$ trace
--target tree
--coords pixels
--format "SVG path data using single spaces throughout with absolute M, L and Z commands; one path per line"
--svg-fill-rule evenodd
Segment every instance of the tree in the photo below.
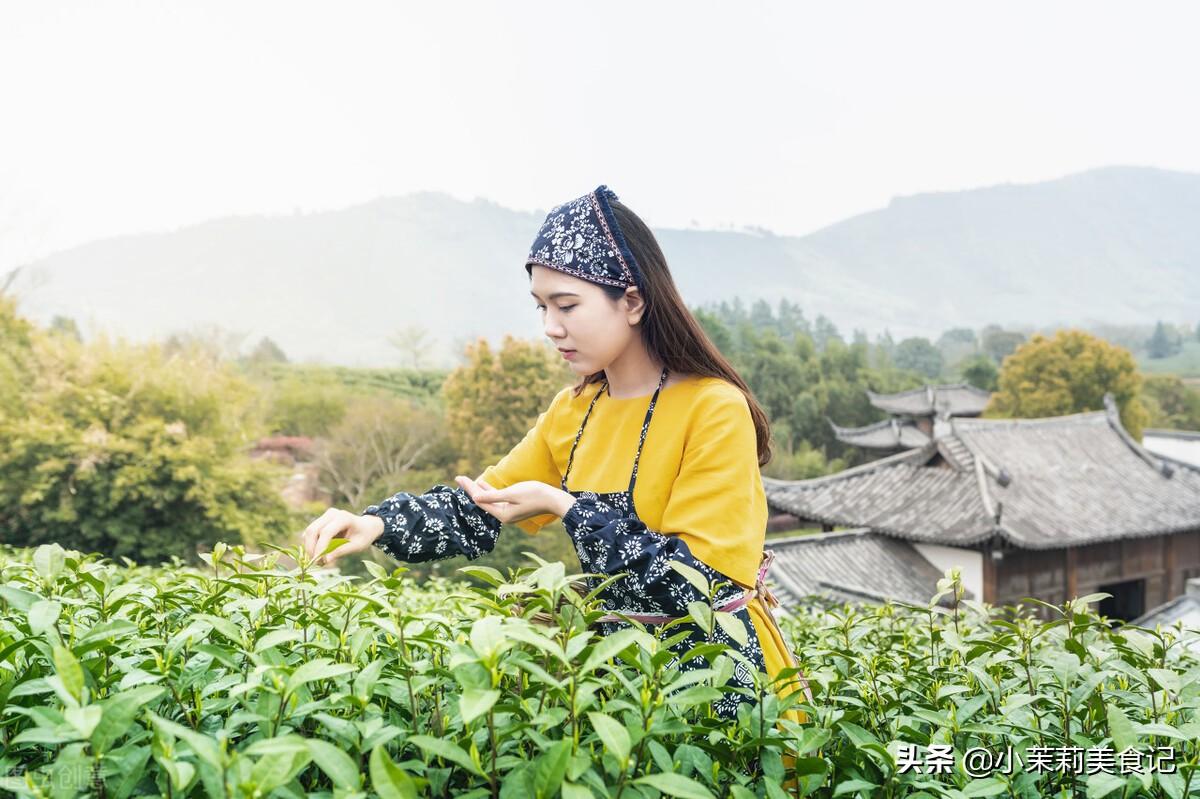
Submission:
M 1146 343 L 1146 347 L 1149 357 L 1153 359 L 1167 358 L 1181 350 L 1181 343 L 1176 336 L 1170 334 L 1161 319 L 1156 325 L 1153 334 Z
M 1121 412 L 1121 421 L 1130 434 L 1139 439 L 1148 414 L 1140 399 L 1142 379 L 1130 352 L 1080 330 L 1058 330 L 1052 339 L 1037 333 L 1005 360 L 998 377 L 998 389 L 993 395 L 984 416 L 1007 418 L 1040 418 L 1102 409 L 1104 393 L 1112 393 Z
M 335 504 L 343 499 L 355 512 L 380 499 L 378 485 L 384 484 L 388 495 L 402 489 L 395 487 L 408 478 L 410 472 L 420 469 L 428 462 L 427 455 L 444 435 L 442 420 L 438 414 L 411 401 L 375 396 L 357 398 L 351 402 L 340 422 L 325 436 L 316 441 L 313 459 L 320 471 L 320 482 L 332 488 Z
M 251 364 L 258 365 L 270 363 L 289 363 L 288 359 L 281 347 L 268 337 L 262 337 L 246 360 Z
M 1150 375 L 1145 378 L 1143 390 L 1143 401 L 1147 406 L 1149 414 L 1149 426 L 1168 429 L 1187 430 L 1200 430 L 1200 392 L 1190 388 L 1176 375 Z
M 82 342 L 82 337 L 74 319 L 60 315 L 54 315 L 48 328 L 50 332 L 69 336 L 78 342 Z
M 995 391 L 997 387 L 997 382 L 999 371 L 993 360 L 986 355 L 980 354 L 963 362 L 961 370 L 962 379 L 971 385 L 987 391 Z
M 288 374 L 265 389 L 266 419 L 269 433 L 275 435 L 316 437 L 325 435 L 342 420 L 347 411 L 351 393 L 347 388 L 329 377 L 318 378 L 296 374 Z
M 427 329 L 419 325 L 410 325 L 394 333 L 388 340 L 388 343 L 400 351 L 405 363 L 409 368 L 418 369 L 422 368 L 428 360 L 429 352 L 433 344 Z
M 279 493 L 279 482 L 287 476 L 278 466 L 248 459 L 244 450 L 261 434 L 252 386 L 223 365 L 215 364 L 199 348 L 184 348 L 167 358 L 159 345 L 136 346 L 101 338 L 85 346 L 68 337 L 41 335 L 34 339 L 33 379 L 23 390 L 24 414 L 0 416 L 0 505 L 0 539 L 22 547 L 54 542 L 83 551 L 144 561 L 164 561 L 175 555 L 198 565 L 197 551 L 217 541 L 249 543 L 293 532 L 293 520 Z
M 978 342 L 975 332 L 969 328 L 955 328 L 944 331 L 935 344 L 942 355 L 944 363 L 948 366 L 952 367 L 975 354 L 978 350 Z
M 499 352 L 494 352 L 485 338 L 465 347 L 466 364 L 450 373 L 443 387 L 447 432 L 453 446 L 461 453 L 460 470 L 474 474 L 496 462 L 523 438 L 560 389 L 574 381 L 574 376 L 559 355 L 543 343 L 505 336 Z
M 187 350 L 203 352 L 209 360 L 216 362 L 236 361 L 241 347 L 248 333 L 244 332 L 228 331 L 217 324 L 195 324 L 190 330 L 171 333 L 163 347 L 163 354 L 168 357 L 178 352 Z
M 692 309 L 693 314 L 712 342 L 719 350 L 728 357 L 732 352 L 733 346 L 733 338 L 731 332 L 715 313 L 702 309 Z
M 998 364 L 1002 363 L 1005 358 L 1016 350 L 1025 340 L 1025 336 L 1018 332 L 1005 331 L 994 324 L 984 328 L 981 338 L 981 348 L 987 354 Z
M 25 388 L 33 378 L 33 339 L 35 328 L 30 322 L 17 314 L 17 302 L 15 298 L 0 292 L 0 419 L 6 414 L 21 415 Z
M 813 339 L 818 351 L 822 353 L 833 340 L 842 341 L 841 336 L 834 323 L 822 314 L 817 316 L 813 330 Z
M 910 337 L 900 342 L 896 347 L 893 360 L 897 368 L 911 370 L 931 379 L 936 379 L 941 373 L 943 362 L 942 354 L 928 339 L 917 337 Z
M 793 341 L 797 335 L 812 336 L 811 327 L 799 305 L 791 302 L 785 298 L 781 298 L 778 304 L 778 317 L 781 336 L 787 342 Z

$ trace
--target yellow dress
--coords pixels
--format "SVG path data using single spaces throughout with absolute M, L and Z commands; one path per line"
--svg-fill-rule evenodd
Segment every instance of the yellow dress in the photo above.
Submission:
M 682 537 L 695 557 L 748 589 L 754 587 L 763 553 L 768 510 L 757 459 L 755 426 L 743 393 L 736 386 L 719 378 L 689 376 L 662 388 L 640 458 L 633 498 L 638 516 L 650 530 Z M 574 455 L 568 488 L 602 492 L 626 491 L 650 396 L 617 399 L 606 394 L 597 401 Z M 593 383 L 574 396 L 572 387 L 563 388 L 520 443 L 496 464 L 486 469 L 481 478 L 497 489 L 533 479 L 558 487 L 582 420 L 600 385 Z M 766 671 L 773 678 L 781 668 L 797 665 L 762 599 L 754 597 L 748 607 L 763 652 Z M 531 535 L 559 517 L 549 514 L 516 523 Z M 787 717 L 804 724 L 807 715 L 798 709 L 785 712 Z M 800 686 L 794 680 L 778 688 L 781 698 Z

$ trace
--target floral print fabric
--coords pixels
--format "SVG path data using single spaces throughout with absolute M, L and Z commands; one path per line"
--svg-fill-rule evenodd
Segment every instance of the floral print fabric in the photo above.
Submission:
M 539 229 L 526 260 L 526 267 L 536 264 L 557 270 L 585 280 L 620 287 L 626 287 L 637 284 L 635 277 L 636 266 L 631 254 L 623 244 L 623 239 L 607 201 L 617 199 L 616 195 L 604 185 L 594 191 L 552 209 Z
M 494 548 L 501 526 L 500 521 L 477 506 L 463 489 L 437 485 L 419 497 L 402 491 L 366 508 L 361 514 L 378 516 L 384 523 L 384 532 L 373 544 L 397 561 L 416 563 L 448 558 L 462 555 L 474 560 Z
M 684 539 L 649 530 L 634 514 L 629 492 L 598 493 L 570 492 L 578 499 L 563 518 L 584 571 L 605 575 L 627 572 L 625 579 L 615 581 L 599 593 L 609 611 L 630 614 L 661 614 L 679 617 L 689 615 L 689 602 L 709 603 L 709 599 L 669 564 L 673 560 L 698 570 L 715 590 L 714 607 L 742 595 L 745 591 L 726 576 L 694 557 Z M 690 649 L 710 640 L 706 631 L 691 621 L 664 629 L 663 625 L 647 625 L 647 629 L 664 639 L 686 630 L 690 635 L 671 647 L 677 656 L 670 662 L 684 671 L 708 666 L 700 656 L 681 664 L 679 660 Z M 747 643 L 742 647 L 715 622 L 711 640 L 738 650 L 756 670 L 765 671 L 764 655 L 748 609 L 743 607 L 732 614 L 745 627 Z M 740 703 L 753 700 L 754 682 L 748 664 L 737 658 L 730 684 L 751 690 L 751 697 L 729 691 L 713 705 L 717 715 L 733 719 Z M 625 622 L 601 622 L 601 629 L 606 635 L 629 625 Z M 594 590 L 603 577 L 588 577 L 589 590 Z

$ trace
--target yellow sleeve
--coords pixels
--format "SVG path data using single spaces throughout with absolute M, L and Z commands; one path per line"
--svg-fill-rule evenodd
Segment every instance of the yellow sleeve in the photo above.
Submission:
M 550 424 L 559 401 L 570 388 L 566 388 L 558 394 L 547 410 L 539 415 L 535 425 L 515 447 L 497 463 L 484 471 L 481 478 L 496 489 L 501 489 L 518 482 L 534 480 L 556 486 L 560 485 L 561 477 L 548 442 L 546 432 Z M 544 514 L 515 523 L 528 534 L 536 534 L 541 527 L 558 519 L 554 514 Z
M 705 398 L 703 405 L 695 410 L 685 444 L 682 462 L 662 517 L 662 532 L 682 534 L 694 555 L 703 562 L 746 586 L 754 586 L 762 556 L 767 516 L 766 500 L 758 464 L 756 431 L 746 398 L 736 386 L 729 385 Z

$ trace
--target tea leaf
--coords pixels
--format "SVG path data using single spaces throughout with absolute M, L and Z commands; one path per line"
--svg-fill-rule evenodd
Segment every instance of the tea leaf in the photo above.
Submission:
M 482 777 L 485 776 L 481 769 L 475 765 L 470 756 L 460 747 L 449 741 L 422 735 L 409 737 L 408 741 L 424 750 L 429 754 L 439 756 L 456 764 L 468 771 Z
M 27 613 L 35 603 L 41 600 L 41 597 L 37 594 L 7 585 L 0 584 L 0 598 L 7 602 L 16 610 Z
M 1129 720 L 1115 704 L 1106 703 L 1108 724 L 1114 750 L 1120 752 L 1137 745 L 1137 737 Z
M 253 651 L 258 652 L 271 647 L 284 643 L 302 640 L 303 636 L 303 632 L 298 629 L 277 629 L 266 633 L 255 643 Z
M 28 620 L 31 631 L 36 635 L 45 634 L 52 629 L 57 636 L 56 623 L 62 611 L 62 605 L 56 601 L 46 600 L 38 600 L 30 608 L 28 614 Z
M 709 597 L 709 583 L 702 573 L 693 567 L 676 560 L 670 560 L 667 565 L 683 576 L 702 596 Z
M 710 790 L 699 782 L 675 773 L 657 773 L 641 777 L 634 781 L 637 784 L 646 784 L 667 795 L 681 799 L 716 799 Z
M 547 799 L 557 794 L 564 778 L 571 754 L 572 740 L 561 740 L 551 746 L 539 756 L 534 766 L 534 776 L 535 796 L 539 799 Z
M 623 769 L 627 766 L 631 751 L 631 740 L 627 729 L 619 722 L 607 714 L 599 712 L 589 712 L 588 717 L 605 747 L 614 754 Z
M 33 554 L 33 562 L 35 569 L 40 576 L 48 582 L 55 580 L 64 568 L 64 549 L 55 543 L 38 546 Z
M 382 745 L 377 745 L 372 751 L 369 761 L 369 768 L 372 786 L 381 799 L 417 799 L 418 794 L 416 786 L 412 778 L 393 762 Z
M 336 677 L 356 670 L 354 664 L 334 663 L 326 658 L 318 658 L 301 664 L 288 678 L 285 691 L 286 694 L 291 694 L 300 686 L 309 682 Z
M 100 705 L 103 714 L 100 722 L 91 735 L 92 748 L 97 752 L 105 752 L 122 736 L 128 731 L 141 707 L 167 692 L 164 687 L 155 685 L 144 685 L 107 697 Z
M 62 646 L 54 646 L 52 651 L 56 673 L 64 688 L 77 702 L 81 700 L 84 686 L 84 677 L 82 668 L 79 662 L 70 650 Z
M 713 614 L 716 621 L 725 632 L 732 639 L 741 647 L 746 647 L 748 640 L 748 633 L 746 626 L 742 620 L 732 613 L 721 611 L 714 611 Z
M 579 674 L 585 676 L 627 647 L 646 634 L 633 628 L 625 628 L 601 639 L 593 647 L 588 657 L 579 669 Z
M 470 688 L 463 691 L 459 701 L 460 710 L 464 724 L 468 724 L 488 712 L 500 696 L 500 692 L 496 690 L 485 690 Z
M 352 758 L 339 748 L 328 742 L 318 739 L 307 739 L 307 745 L 312 759 L 317 765 L 329 778 L 336 788 L 346 790 L 359 790 L 361 783 L 361 774 L 358 766 Z

